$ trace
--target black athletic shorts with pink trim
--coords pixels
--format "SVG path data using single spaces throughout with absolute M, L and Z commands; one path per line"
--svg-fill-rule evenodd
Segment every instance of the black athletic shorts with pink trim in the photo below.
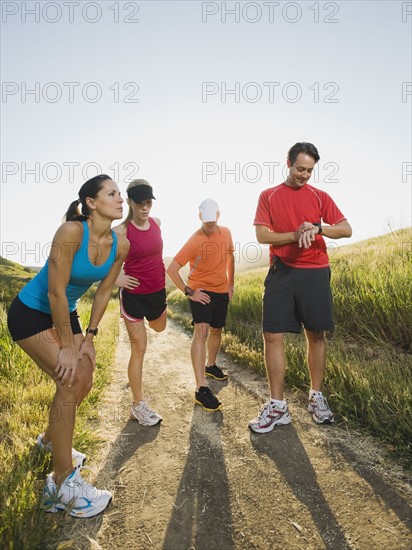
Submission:
M 204 290 L 204 292 L 210 296 L 211 300 L 208 304 L 202 304 L 202 303 L 189 300 L 193 319 L 193 323 L 206 323 L 215 328 L 223 328 L 225 325 L 226 318 L 229 302 L 229 293 L 218 293 Z
M 330 268 L 311 269 L 293 268 L 286 265 L 278 259 L 269 271 L 264 282 L 262 332 L 275 333 L 282 333 L 286 332 L 301 333 L 302 324 L 305 329 L 319 333 L 324 332 L 333 333 L 334 329 L 332 306 L 332 297 L 330 285 Z
M 145 294 L 134 294 L 122 289 L 120 291 L 120 304 L 121 314 L 124 319 L 133 322 L 142 321 L 145 317 L 149 322 L 159 318 L 166 310 L 167 305 L 166 298 L 166 290 L 165 288 L 157 292 Z
M 9 330 L 12 337 L 13 341 L 18 341 L 35 335 L 53 327 L 53 322 L 51 314 L 44 313 L 26 306 L 17 296 L 12 303 L 9 309 L 7 321 Z M 73 334 L 82 334 L 82 329 L 79 320 L 77 310 L 70 313 L 70 321 Z

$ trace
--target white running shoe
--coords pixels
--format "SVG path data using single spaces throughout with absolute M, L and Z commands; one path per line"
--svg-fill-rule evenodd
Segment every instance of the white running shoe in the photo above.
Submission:
M 106 490 L 99 490 L 86 481 L 82 478 L 78 469 L 75 469 L 64 481 L 59 487 L 54 480 L 52 474 L 48 474 L 43 493 L 43 506 L 46 512 L 54 513 L 61 511 L 67 511 L 71 516 L 79 518 L 86 518 L 94 516 L 102 512 L 108 506 L 112 499 L 112 494 Z
M 130 418 L 137 421 L 141 424 L 145 426 L 152 426 L 157 424 L 163 420 L 163 418 L 149 407 L 147 401 L 142 400 L 136 405 L 132 402 L 131 409 L 131 413 Z
M 84 465 L 86 461 L 86 455 L 76 450 L 76 449 L 72 448 L 72 455 L 73 467 L 77 469 Z M 52 452 L 52 446 L 51 442 L 44 444 L 43 441 L 44 432 L 38 436 L 36 443 L 41 449 L 45 451 Z
M 334 422 L 334 415 L 330 409 L 326 397 L 323 396 L 322 392 L 318 392 L 309 399 L 308 412 L 312 413 L 312 417 L 315 422 L 319 424 L 329 424 Z
M 285 425 L 291 422 L 287 404 L 286 403 L 282 409 L 268 401 L 264 406 L 258 417 L 249 422 L 249 428 L 253 431 L 259 433 L 266 433 L 272 431 L 276 425 Z

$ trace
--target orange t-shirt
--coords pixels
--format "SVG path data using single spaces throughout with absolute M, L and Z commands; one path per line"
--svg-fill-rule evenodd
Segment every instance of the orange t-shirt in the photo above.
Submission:
M 182 266 L 190 262 L 190 271 L 189 275 L 190 287 L 195 290 L 199 288 L 210 291 L 220 293 L 226 293 L 229 289 L 229 284 L 227 270 L 227 255 L 234 253 L 234 246 L 230 230 L 225 227 L 218 226 L 218 231 L 208 237 L 201 228 L 192 235 L 186 243 L 176 255 L 173 259 Z

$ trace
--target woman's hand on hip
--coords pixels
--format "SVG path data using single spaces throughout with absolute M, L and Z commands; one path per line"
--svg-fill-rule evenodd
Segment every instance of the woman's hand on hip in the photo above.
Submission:
M 116 280 L 116 285 L 127 290 L 132 290 L 140 285 L 140 283 L 138 279 L 132 276 L 127 275 L 123 273 L 121 273 Z

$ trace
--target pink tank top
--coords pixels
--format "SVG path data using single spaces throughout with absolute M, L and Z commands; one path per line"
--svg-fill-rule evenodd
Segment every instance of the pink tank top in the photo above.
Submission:
M 126 291 L 137 294 L 147 294 L 157 292 L 161 290 L 165 287 L 165 268 L 162 257 L 163 245 L 160 228 L 156 222 L 151 218 L 149 218 L 150 226 L 148 230 L 140 230 L 131 222 L 127 225 L 126 236 L 130 243 L 130 250 L 124 264 L 124 270 L 125 274 L 135 277 L 139 280 L 140 284 L 135 289 Z

